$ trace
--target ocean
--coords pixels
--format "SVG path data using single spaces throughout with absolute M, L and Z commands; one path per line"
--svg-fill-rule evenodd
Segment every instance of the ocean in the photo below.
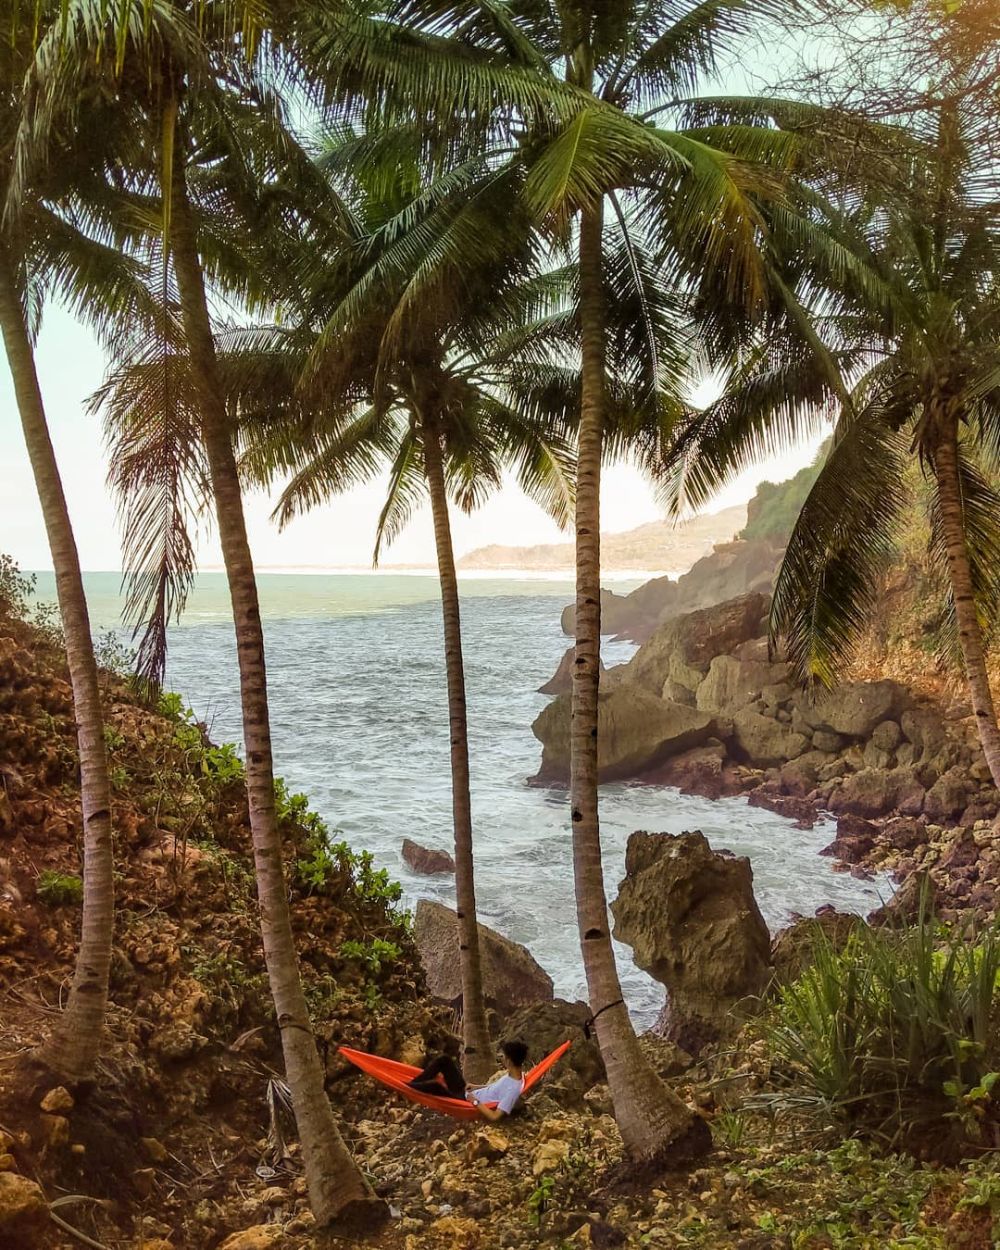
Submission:
M 411 907 L 420 896 L 455 902 L 450 877 L 414 877 L 398 852 L 405 836 L 427 846 L 450 847 L 451 825 L 447 704 L 437 578 L 424 574 L 262 574 L 258 577 L 266 641 L 276 771 L 357 849 L 367 849 L 402 882 Z M 479 575 L 461 579 L 470 735 L 479 918 L 530 949 L 565 999 L 586 998 L 576 929 L 567 798 L 564 790 L 529 786 L 525 780 L 539 769 L 540 747 L 529 727 L 547 700 L 536 689 L 551 676 L 568 643 L 559 626 L 560 609 L 574 597 L 572 583 L 559 577 Z M 608 898 L 623 875 L 625 843 L 634 829 L 676 833 L 699 828 L 714 846 L 751 857 L 758 901 L 772 929 L 825 903 L 860 913 L 875 907 L 889 886 L 832 872 L 831 861 L 816 853 L 833 838 L 834 824 L 822 822 L 809 832 L 740 798 L 713 800 L 682 796 L 673 788 L 616 784 L 601 787 L 602 830 Z M 224 574 L 201 573 L 183 622 L 171 630 L 167 685 L 183 696 L 217 741 L 241 742 L 236 655 Z M 628 947 L 617 948 L 624 990 L 637 1027 L 650 1026 L 663 1004 L 663 989 L 633 965 Z M 95 634 L 120 627 L 119 573 L 89 573 L 85 578 Z M 606 665 L 628 659 L 635 647 L 605 642 Z M 54 595 L 51 574 L 38 574 L 38 598 Z M 616 580 L 614 589 L 628 590 L 639 581 Z

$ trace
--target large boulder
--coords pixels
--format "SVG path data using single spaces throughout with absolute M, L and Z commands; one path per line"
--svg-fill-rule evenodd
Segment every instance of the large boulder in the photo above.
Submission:
M 595 1036 L 587 1037 L 583 1028 L 591 1015 L 587 1004 L 554 999 L 521 1009 L 505 1019 L 499 1041 L 518 1039 L 524 1041 L 529 1049 L 529 1066 L 553 1051 L 568 1039 L 573 1045 L 545 1081 L 546 1090 L 556 1101 L 568 1104 L 582 1104 L 583 1095 L 591 1088 L 605 1080 L 605 1068 Z
M 599 695 L 598 753 L 599 778 L 603 781 L 634 777 L 656 766 L 670 756 L 700 745 L 713 736 L 714 722 L 711 714 L 657 698 L 632 683 L 621 681 Z M 541 711 L 531 728 L 543 747 L 542 764 L 537 778 L 542 781 L 561 781 L 569 778 L 571 715 L 571 695 L 561 695 Z
M 413 872 L 423 875 L 455 874 L 455 862 L 453 857 L 447 850 L 425 847 L 406 837 L 401 844 L 401 855 L 404 861 Z
M 484 925 L 478 924 L 484 993 L 487 1005 L 505 1017 L 520 1008 L 553 1000 L 553 981 L 527 949 Z M 419 899 L 414 918 L 414 939 L 426 976 L 428 989 L 433 997 L 456 1006 L 460 1005 L 462 993 L 457 915 L 454 910 L 436 901 Z
M 763 594 L 753 593 L 674 618 L 659 628 L 639 649 L 629 663 L 630 681 L 659 696 L 668 681 L 676 681 L 690 689 L 696 689 L 706 674 L 712 661 L 718 656 L 730 653 L 740 644 L 760 635 L 769 600 Z
M 735 713 L 732 718 L 733 731 L 732 742 L 734 753 L 759 768 L 778 767 L 810 750 L 810 741 L 803 734 L 795 732 L 790 726 L 776 719 L 748 709 L 744 709 Z
M 814 917 L 798 918 L 775 935 L 771 952 L 774 981 L 776 985 L 786 985 L 796 980 L 815 960 L 818 948 L 831 948 L 838 952 L 844 949 L 851 937 L 865 923 L 860 916 L 838 912 L 832 908 L 820 910 Z
M 866 768 L 848 776 L 832 790 L 828 802 L 829 809 L 836 813 L 850 813 L 870 819 L 897 811 L 910 815 L 917 815 L 922 810 L 925 792 L 912 768 L 899 768 L 886 771 Z
M 912 700 L 906 688 L 891 680 L 874 682 L 853 682 L 844 684 L 813 699 L 802 694 L 797 701 L 802 717 L 812 729 L 853 738 L 868 738 L 883 721 L 897 718 L 899 714 Z
M 704 710 L 730 713 L 753 704 L 756 700 L 764 698 L 765 691 L 787 682 L 790 674 L 790 665 L 782 663 L 775 664 L 750 660 L 741 660 L 731 655 L 720 655 L 712 660 L 708 672 L 697 689 L 696 706 Z
M 626 855 L 626 875 L 611 906 L 615 937 L 631 945 L 636 964 L 667 987 L 668 1004 L 662 1024 L 667 1037 L 695 1055 L 704 1044 L 733 1032 L 741 1024 L 750 1001 L 764 990 L 770 977 L 770 936 L 753 894 L 750 860 L 712 849 L 700 831 L 676 835 L 636 832 L 629 839 Z

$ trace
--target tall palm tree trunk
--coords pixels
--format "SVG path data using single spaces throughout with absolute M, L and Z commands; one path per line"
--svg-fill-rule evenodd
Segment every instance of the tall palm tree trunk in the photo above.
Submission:
M 425 413 L 422 418 L 422 435 L 425 469 L 432 509 L 441 592 L 448 692 L 457 906 L 463 1005 L 464 1074 L 472 1082 L 486 1082 L 494 1066 L 484 1000 L 475 890 L 467 712 L 458 584 L 453 549 L 440 436 L 436 422 Z
M 183 155 L 179 140 L 173 158 L 170 234 L 186 339 L 200 410 L 201 424 L 233 610 L 239 664 L 248 800 L 265 960 L 282 1042 L 284 1060 L 300 1138 L 311 1206 L 319 1225 L 360 1232 L 376 1225 L 388 1213 L 356 1166 L 339 1133 L 325 1088 L 323 1065 L 319 1057 L 300 978 L 287 897 L 275 803 L 263 633 L 251 553 L 247 537 L 239 477 L 221 387 L 193 220 L 187 195 Z
M 25 325 L 13 258 L 5 246 L 0 245 L 0 323 L 25 439 L 45 523 L 54 571 L 73 697 L 79 751 L 83 829 L 83 907 L 81 940 L 67 1006 L 38 1055 L 44 1066 L 70 1083 L 91 1081 L 101 1044 L 107 1002 L 114 922 L 113 858 L 110 784 L 96 661 L 78 554 L 58 468 L 47 425 L 30 339 Z
M 599 207 L 583 212 L 579 239 L 582 345 L 582 403 L 579 436 L 576 512 L 576 638 L 571 717 L 571 806 L 576 905 L 589 998 L 617 1121 L 626 1150 L 635 1157 L 682 1161 L 708 1149 L 711 1137 L 706 1125 L 658 1078 L 642 1054 L 623 997 L 610 935 L 601 853 L 598 801 L 598 719 L 600 636 L 600 484 L 605 400 L 606 336 L 602 268 L 603 211 Z
M 946 417 L 933 449 L 933 466 L 940 509 L 941 523 L 953 596 L 959 643 L 966 671 L 968 686 L 981 744 L 995 786 L 1000 790 L 1000 732 L 986 665 L 984 644 L 976 607 L 966 540 L 960 479 L 956 419 Z

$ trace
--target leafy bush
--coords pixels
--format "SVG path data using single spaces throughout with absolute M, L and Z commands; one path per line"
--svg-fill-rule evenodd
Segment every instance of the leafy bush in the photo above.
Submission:
M 0 553 L 0 611 L 7 615 L 22 619 L 27 617 L 30 597 L 35 593 L 36 577 L 32 574 L 23 574 L 11 556 Z
M 370 974 L 376 975 L 381 972 L 384 964 L 393 962 L 399 958 L 402 953 L 401 948 L 394 943 L 380 938 L 375 938 L 369 942 L 346 940 L 341 944 L 340 953 L 343 958 L 358 960 Z
M 51 906 L 78 905 L 83 901 L 83 881 L 79 876 L 61 873 L 53 870 L 45 870 L 39 874 L 36 885 L 36 894 L 40 901 Z
M 934 927 L 923 900 L 917 922 L 910 928 L 876 930 L 861 926 L 839 953 L 820 935 L 813 965 L 795 982 L 783 988 L 761 1026 L 773 1058 L 788 1083 L 810 1094 L 831 1118 L 858 1133 L 874 1136 L 892 1145 L 906 1142 L 913 1133 L 922 1133 L 939 1158 L 957 1145 L 991 1141 L 1000 1123 L 1000 1106 L 994 1097 L 998 1040 L 990 1025 L 1000 1005 L 1000 928 L 992 927 L 972 940 L 962 933 Z M 937 1134 L 926 1133 L 932 1123 L 938 1126 Z
M 98 666 L 122 680 L 130 680 L 134 674 L 136 654 L 134 650 L 129 648 L 117 631 L 108 630 L 98 636 L 94 643 L 94 653 Z

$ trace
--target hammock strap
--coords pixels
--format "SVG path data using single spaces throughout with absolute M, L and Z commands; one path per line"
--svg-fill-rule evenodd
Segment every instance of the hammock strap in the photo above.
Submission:
M 600 1009 L 585 1021 L 582 1026 L 585 1037 L 589 1040 L 593 1034 L 595 1023 L 599 1016 L 619 1005 L 624 1005 L 624 998 L 619 999 L 606 1005 Z

